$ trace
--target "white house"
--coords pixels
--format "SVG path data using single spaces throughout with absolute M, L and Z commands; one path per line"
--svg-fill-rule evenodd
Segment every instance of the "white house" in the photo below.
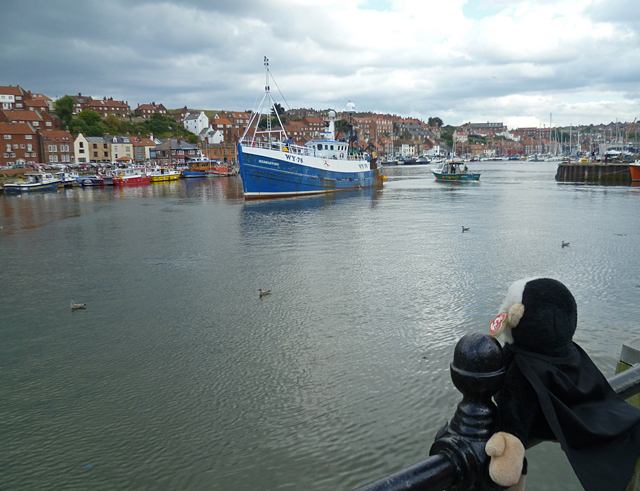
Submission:
M 214 144 L 219 144 L 224 141 L 224 137 L 223 133 L 219 130 L 214 130 L 210 125 L 208 127 L 201 131 L 199 135 L 200 141 L 207 145 Z
M 205 129 L 209 126 L 209 122 L 208 117 L 205 115 L 204 111 L 200 111 L 199 115 L 194 112 L 188 114 L 185 118 L 183 122 L 185 129 L 197 135 L 198 135 Z

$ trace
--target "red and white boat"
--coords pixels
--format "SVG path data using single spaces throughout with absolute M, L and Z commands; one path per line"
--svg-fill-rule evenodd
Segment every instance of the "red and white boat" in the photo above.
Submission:
M 135 167 L 127 168 L 115 170 L 115 175 L 113 179 L 113 185 L 123 185 L 146 184 L 150 184 L 150 177 L 147 172 L 147 168 Z
M 636 160 L 636 161 L 630 164 L 630 168 L 631 178 L 633 182 L 640 182 L 640 160 Z

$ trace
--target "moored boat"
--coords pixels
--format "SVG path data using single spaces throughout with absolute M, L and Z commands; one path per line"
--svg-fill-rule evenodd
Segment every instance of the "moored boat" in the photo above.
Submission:
M 207 176 L 206 172 L 204 171 L 199 171 L 188 169 L 184 169 L 181 174 L 183 178 L 203 178 Z
M 453 160 L 442 163 L 436 167 L 432 168 L 431 170 L 437 180 L 446 181 L 452 181 L 456 182 L 461 181 L 478 181 L 480 178 L 480 173 L 472 173 L 462 160 Z
M 270 94 L 268 61 L 265 56 L 266 83 L 264 97 L 257 111 L 253 113 L 251 120 L 238 144 L 238 155 L 245 199 L 269 198 L 315 194 L 369 187 L 382 183 L 382 177 L 375 158 L 371 158 L 366 154 L 353 150 L 347 142 L 335 140 L 334 131 L 335 111 L 329 111 L 329 125 L 322 139 L 309 141 L 304 145 L 294 144 L 286 133 L 275 104 Z M 263 115 L 267 115 L 267 129 L 260 129 L 259 124 Z M 271 113 L 277 118 L 280 127 L 272 128 Z
M 636 160 L 636 161 L 630 164 L 630 170 L 632 182 L 640 182 L 640 160 Z
M 221 177 L 232 176 L 237 174 L 237 170 L 233 168 L 233 166 L 225 164 L 218 162 L 210 168 L 205 171 L 206 177 Z
M 109 170 L 107 171 L 99 174 L 99 175 L 102 179 L 102 185 L 105 186 L 110 186 L 114 185 L 114 179 L 116 175 L 116 171 Z
M 146 184 L 150 183 L 150 178 L 147 173 L 145 168 L 135 167 L 130 167 L 128 168 L 120 169 L 115 173 L 118 174 L 114 177 L 113 182 L 114 185 L 129 185 Z
M 62 171 L 54 173 L 54 177 L 58 178 L 62 181 L 62 185 L 66 187 L 71 187 L 75 185 L 78 185 L 77 178 L 80 177 L 77 171 Z
M 177 180 L 180 176 L 180 172 L 174 169 L 169 168 L 165 167 L 158 167 L 149 172 L 149 178 L 150 182 L 159 182 Z
M 78 183 L 82 186 L 103 186 L 103 179 L 100 175 L 96 175 L 92 175 L 82 176 L 76 178 L 77 184 Z
M 18 181 L 9 182 L 4 184 L 4 191 L 9 193 L 14 192 L 25 192 L 45 190 L 56 189 L 62 185 L 62 180 L 59 178 L 54 176 L 50 173 L 40 172 L 32 172 L 24 175 L 25 178 Z

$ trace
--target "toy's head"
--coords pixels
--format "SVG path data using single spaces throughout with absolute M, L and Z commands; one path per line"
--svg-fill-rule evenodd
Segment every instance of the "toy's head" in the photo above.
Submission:
M 547 352 L 566 346 L 570 344 L 577 325 L 577 306 L 573 296 L 566 286 L 556 280 L 547 278 L 518 280 L 509 287 L 506 297 L 501 306 L 500 313 L 493 321 L 490 328 L 491 334 L 496 337 L 503 333 L 506 342 L 530 351 Z

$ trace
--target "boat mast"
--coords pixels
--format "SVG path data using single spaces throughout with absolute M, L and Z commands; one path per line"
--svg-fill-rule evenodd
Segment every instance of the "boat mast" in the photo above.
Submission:
M 269 107 L 275 109 L 275 105 L 274 105 L 270 94 L 269 77 L 269 63 L 268 58 L 264 55 L 265 79 L 265 98 L 270 102 Z M 269 143 L 271 140 L 271 115 L 267 113 L 267 131 L 269 138 Z

